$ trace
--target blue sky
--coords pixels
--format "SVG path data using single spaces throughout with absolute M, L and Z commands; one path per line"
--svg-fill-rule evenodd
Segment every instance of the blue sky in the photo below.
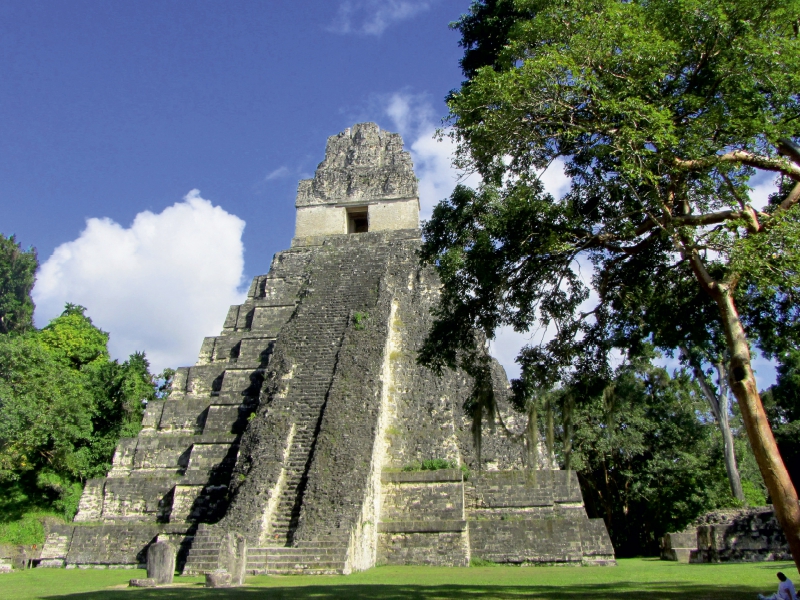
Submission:
M 267 272 L 273 253 L 289 247 L 294 225 L 294 200 L 298 179 L 310 177 L 323 157 L 326 138 L 367 119 L 403 135 L 418 174 L 423 217 L 452 189 L 459 175 L 450 167 L 450 144 L 432 139 L 446 112 L 444 96 L 460 84 L 458 34 L 447 26 L 469 8 L 470 0 L 401 0 L 203 1 L 0 0 L 0 231 L 38 249 L 42 265 L 34 293 L 39 327 L 58 314 L 66 301 L 85 305 L 96 324 L 111 333 L 111 354 L 122 359 L 135 350 L 145 350 L 156 370 L 194 363 L 203 336 L 218 334 L 228 305 L 240 302 L 252 276 Z M 512 377 L 519 372 L 512 359 L 529 336 L 504 331 L 492 348 Z M 547 172 L 545 182 L 556 195 L 566 189 L 562 171 Z M 775 377 L 771 366 L 757 362 L 763 384 Z
M 245 219 L 246 275 L 263 272 L 272 253 L 288 245 L 293 221 L 293 199 L 298 178 L 313 172 L 322 155 L 326 138 L 359 120 L 370 119 L 390 128 L 393 124 L 384 111 L 385 98 L 399 92 L 423 96 L 438 118 L 445 113 L 444 95 L 460 83 L 458 36 L 446 26 L 469 6 L 467 0 L 350 2 L 322 1 L 177 2 L 173 1 L 105 2 L 101 1 L 39 2 L 0 1 L 0 156 L 0 201 L 4 207 L 2 231 L 16 233 L 22 244 L 35 244 L 44 260 L 59 243 L 72 239 L 83 228 L 86 217 L 107 217 L 126 225 L 142 210 L 161 211 L 196 187 L 208 199 Z
M 294 226 L 294 197 L 298 179 L 310 176 L 323 157 L 326 139 L 356 122 L 371 119 L 387 129 L 403 133 L 408 147 L 419 141 L 415 160 L 428 207 L 447 194 L 455 180 L 449 164 L 447 147 L 430 139 L 445 112 L 444 95 L 460 83 L 458 35 L 447 26 L 469 7 L 469 0 L 447 0 L 182 2 L 168 1 L 109 2 L 72 0 L 68 2 L 0 1 L 0 203 L 4 209 L 0 231 L 38 249 L 43 268 L 36 288 L 37 325 L 45 325 L 68 300 L 86 305 L 95 322 L 112 333 L 111 351 L 120 357 L 144 348 L 157 368 L 194 361 L 201 337 L 218 333 L 227 305 L 240 299 L 236 289 L 267 269 L 274 253 L 289 246 Z

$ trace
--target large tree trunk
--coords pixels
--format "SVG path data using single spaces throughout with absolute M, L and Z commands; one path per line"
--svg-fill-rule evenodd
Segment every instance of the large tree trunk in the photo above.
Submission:
M 724 461 L 731 488 L 732 494 L 737 500 L 744 502 L 745 500 L 735 454 L 734 439 L 730 428 L 729 419 L 727 408 L 727 401 L 725 397 L 721 397 L 722 402 L 720 408 L 720 417 L 719 424 L 723 438 L 724 452 Z
M 728 372 L 730 386 L 737 400 L 751 446 L 773 504 L 776 516 L 786 536 L 796 566 L 800 573 L 800 507 L 797 494 L 781 457 L 759 395 L 751 365 L 751 358 L 747 341 L 730 289 L 726 286 L 716 285 L 712 292 L 712 296 L 718 305 L 722 319 L 722 324 L 731 358 Z
M 713 414 L 719 425 L 723 440 L 724 461 L 733 497 L 742 502 L 745 500 L 735 454 L 734 440 L 730 427 L 728 411 L 728 404 L 724 367 L 720 364 L 716 365 L 719 379 L 718 384 L 719 394 L 711 388 L 700 365 L 691 355 L 685 347 L 681 347 L 681 351 L 692 369 L 696 381 L 700 387 L 709 404 Z

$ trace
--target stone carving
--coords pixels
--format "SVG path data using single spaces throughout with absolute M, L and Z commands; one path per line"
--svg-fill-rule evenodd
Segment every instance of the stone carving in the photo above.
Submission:
M 308 225 L 288 250 L 275 254 L 269 273 L 255 277 L 244 304 L 230 308 L 220 335 L 204 340 L 197 364 L 177 371 L 169 399 L 148 404 L 139 437 L 120 441 L 109 476 L 88 482 L 67 544 L 61 532 L 51 538 L 62 546 L 49 554 L 65 559 L 66 566 L 141 566 L 154 540 L 167 541 L 177 548 L 177 568 L 184 574 L 213 573 L 221 567 L 235 584 L 248 573 L 347 573 L 381 564 L 469 565 L 472 559 L 511 563 L 614 564 L 613 548 L 602 520 L 587 518 L 575 473 L 540 468 L 535 477 L 524 470 L 524 448 L 510 436 L 484 433 L 480 466 L 471 435 L 471 418 L 462 407 L 474 384 L 464 371 L 446 371 L 440 378 L 416 363 L 417 352 L 431 325 L 440 286 L 435 270 L 419 265 L 420 238 L 416 211 L 416 180 L 399 136 L 381 131 L 373 124 L 361 124 L 329 140 L 325 158 L 312 181 L 301 183 L 297 212 L 308 216 Z M 344 219 L 346 208 L 329 203 L 360 202 L 374 219 L 365 233 L 319 234 L 315 213 Z M 525 426 L 508 402 L 508 381 L 500 364 L 493 362 L 492 383 L 503 422 L 518 435 Z M 415 472 L 402 468 L 431 459 L 445 459 L 457 468 Z
M 418 197 L 417 184 L 410 156 L 403 148 L 403 143 L 399 134 L 381 131 L 375 123 L 362 123 L 328 139 L 325 160 L 319 164 L 313 179 L 300 181 L 296 201 L 297 207 L 313 205 L 337 203 L 363 203 L 369 201 L 414 198 Z
M 210 588 L 227 588 L 232 587 L 232 575 L 223 569 L 218 569 L 216 570 L 205 573 L 205 587 Z
M 148 578 L 156 581 L 158 585 L 172 584 L 175 570 L 175 550 L 172 545 L 166 542 L 156 542 L 149 546 L 147 553 L 147 572 Z

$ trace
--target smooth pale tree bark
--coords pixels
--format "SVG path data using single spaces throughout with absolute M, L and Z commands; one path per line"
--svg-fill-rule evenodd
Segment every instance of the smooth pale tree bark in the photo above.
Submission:
M 729 422 L 726 373 L 723 363 L 718 361 L 715 366 L 717 370 L 719 394 L 711 388 L 699 364 L 691 356 L 686 347 L 681 347 L 681 352 L 688 362 L 692 370 L 694 377 L 707 401 L 719 426 L 723 440 L 724 461 L 733 497 L 742 502 L 745 500 L 735 453 L 734 441 Z
M 737 310 L 733 296 L 736 281 L 728 282 L 718 282 L 709 275 L 697 251 L 693 249 L 688 255 L 691 266 L 701 286 L 708 292 L 719 308 L 722 327 L 731 357 L 728 370 L 730 387 L 737 400 L 752 449 L 773 504 L 775 514 L 785 534 L 798 571 L 800 571 L 800 506 L 797 493 L 781 457 L 760 397 L 751 365 L 751 357 L 746 335 Z

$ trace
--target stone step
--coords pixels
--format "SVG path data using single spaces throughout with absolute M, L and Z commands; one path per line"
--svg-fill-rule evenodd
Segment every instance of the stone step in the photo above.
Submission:
M 263 571 L 258 572 L 257 574 L 276 575 L 344 575 L 344 567 L 340 566 L 339 568 L 290 568 L 268 568 Z
M 285 561 L 269 561 L 265 564 L 268 571 L 277 570 L 335 570 L 344 568 L 344 561 L 294 561 L 289 560 Z

